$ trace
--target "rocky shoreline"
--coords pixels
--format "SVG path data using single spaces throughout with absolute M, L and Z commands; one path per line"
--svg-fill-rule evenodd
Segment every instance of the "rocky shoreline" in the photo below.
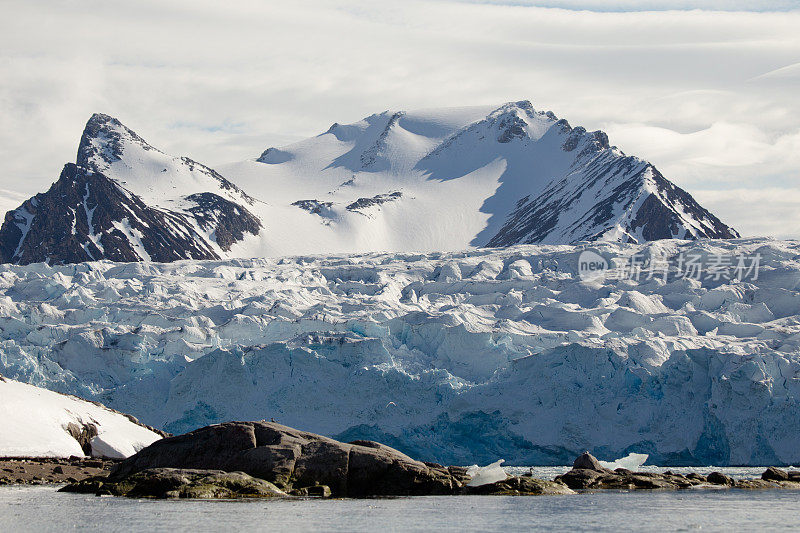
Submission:
M 349 498 L 437 495 L 519 495 L 574 494 L 579 490 L 675 490 L 699 488 L 774 489 L 800 489 L 800 471 L 787 472 L 771 466 L 759 479 L 735 480 L 717 471 L 706 476 L 692 474 L 633 472 L 620 467 L 614 471 L 604 467 L 587 452 L 578 457 L 570 471 L 551 480 L 536 479 L 531 475 L 516 476 L 475 486 L 466 468 L 417 461 L 388 446 L 372 441 L 339 442 L 329 438 L 264 421 L 258 422 L 232 422 L 205 427 L 186 434 L 157 441 L 135 455 L 112 466 L 109 471 L 71 483 L 61 491 L 117 496 L 161 498 L 259 498 L 322 497 Z
M 167 498 L 177 497 L 194 498 L 275 497 L 361 497 L 472 494 L 570 494 L 572 490 L 562 483 L 525 477 L 514 477 L 489 485 L 470 487 L 466 468 L 417 461 L 388 446 L 370 441 L 339 442 L 329 438 L 269 422 L 231 422 L 206 427 L 186 434 L 161 440 L 114 466 L 108 475 L 85 479 L 65 487 L 63 491 L 123 496 Z
M 74 483 L 92 477 L 101 477 L 109 474 L 111 467 L 120 461 L 101 458 L 75 457 L 66 458 L 32 457 L 0 457 L 0 485 L 20 485 L 24 484 L 35 485 Z
M 597 459 L 587 452 L 575 460 L 572 470 L 555 478 L 555 482 L 562 483 L 574 490 L 635 490 L 639 489 L 654 490 L 674 490 L 709 487 L 719 488 L 758 489 L 786 488 L 793 489 L 800 489 L 800 471 L 786 471 L 773 467 L 767 468 L 760 479 L 745 479 L 737 480 L 718 472 L 712 472 L 705 476 L 695 473 L 685 475 L 668 471 L 663 473 L 643 472 L 636 472 L 623 468 L 611 470 L 602 466 Z

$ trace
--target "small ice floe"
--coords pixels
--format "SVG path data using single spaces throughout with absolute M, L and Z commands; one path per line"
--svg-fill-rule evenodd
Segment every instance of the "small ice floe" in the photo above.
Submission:
M 505 460 L 501 459 L 484 467 L 480 467 L 477 465 L 471 465 L 468 469 L 466 474 L 472 478 L 466 485 L 473 487 L 489 484 L 505 480 L 507 475 L 503 468 L 500 466 Z
M 600 461 L 598 462 L 604 467 L 613 470 L 619 468 L 624 468 L 633 471 L 635 471 L 643 465 L 650 455 L 646 454 L 631 453 L 623 458 L 620 458 L 610 462 Z

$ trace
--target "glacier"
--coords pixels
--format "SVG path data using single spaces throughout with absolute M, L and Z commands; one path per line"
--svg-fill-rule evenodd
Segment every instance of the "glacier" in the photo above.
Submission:
M 799 463 L 800 455 L 800 242 L 763 239 L 702 240 L 664 240 L 647 243 L 582 243 L 571 245 L 521 245 L 500 249 L 472 249 L 462 252 L 362 253 L 247 259 L 120 263 L 97 261 L 66 265 L 0 265 L 0 372 L 9 378 L 98 401 L 170 432 L 181 432 L 225 419 L 268 419 L 346 440 L 376 439 L 421 459 L 448 464 L 488 464 L 503 456 L 509 465 L 565 465 L 586 449 L 605 461 L 639 452 L 658 465 L 753 465 Z M 739 280 L 716 276 L 581 279 L 576 258 L 588 247 L 621 263 L 633 256 L 673 259 L 683 254 L 761 257 L 759 277 Z

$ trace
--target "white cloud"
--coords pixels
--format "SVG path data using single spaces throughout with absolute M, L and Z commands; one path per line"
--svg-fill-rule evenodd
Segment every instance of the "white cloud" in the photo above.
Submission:
M 572 10 L 588 10 L 604 12 L 635 11 L 696 10 L 733 11 L 751 11 L 755 12 L 774 11 L 786 11 L 799 9 L 796 0 L 461 0 L 466 2 L 508 5 L 519 5 L 567 9 Z
M 797 64 L 800 53 L 800 12 L 754 13 L 684 11 L 609 13 L 480 3 L 424 2 L 372 2 L 368 0 L 222 3 L 209 0 L 139 1 L 86 0 L 82 2 L 5 0 L 0 37 L 0 188 L 31 195 L 55 180 L 64 162 L 73 160 L 81 128 L 93 111 L 113 114 L 161 149 L 213 164 L 255 156 L 269 146 L 320 133 L 334 121 L 347 122 L 384 109 L 499 103 L 527 98 L 578 125 L 608 129 L 613 142 L 628 152 L 652 159 L 669 178 L 713 203 L 713 191 L 797 187 L 798 81 L 785 67 Z M 799 225 L 785 232 L 787 218 L 765 212 L 758 219 L 744 211 L 724 218 L 742 230 L 800 235 Z M 646 2 L 649 8 L 720 8 L 721 2 Z M 760 5 L 783 10 L 780 1 Z M 551 1 L 548 6 L 567 7 L 569 2 Z M 733 2 L 739 10 L 755 2 Z
M 701 190 L 694 193 L 695 198 L 725 222 L 741 221 L 737 228 L 745 236 L 766 236 L 797 239 L 800 234 L 800 192 L 797 188 L 755 187 L 719 191 Z
M 741 185 L 741 177 L 718 175 L 724 173 L 746 174 L 750 178 L 755 174 L 765 177 L 771 175 L 784 175 L 789 178 L 798 178 L 792 185 L 800 187 L 800 177 L 792 174 L 793 169 L 800 173 L 800 130 L 771 139 L 760 129 L 750 124 L 717 122 L 708 128 L 690 133 L 682 133 L 666 128 L 636 124 L 612 124 L 604 128 L 615 140 L 625 146 L 628 151 L 656 163 L 664 161 L 663 169 L 669 172 L 691 173 L 693 170 L 707 175 L 696 186 L 712 177 L 721 182 L 733 186 Z

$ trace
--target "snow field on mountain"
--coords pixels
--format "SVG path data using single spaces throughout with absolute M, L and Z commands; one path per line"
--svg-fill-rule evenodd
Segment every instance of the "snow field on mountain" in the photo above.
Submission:
M 621 261 L 631 256 L 675 258 L 680 255 L 761 255 L 759 279 L 613 279 L 582 281 L 577 274 L 578 255 L 587 245 L 530 246 L 434 253 L 384 253 L 178 262 L 166 264 L 93 262 L 64 266 L 0 266 L 0 367 L 8 377 L 101 401 L 152 425 L 178 433 L 221 420 L 274 418 L 286 424 L 347 439 L 373 438 L 425 459 L 454 464 L 486 464 L 502 456 L 511 464 L 563 464 L 586 449 L 609 461 L 632 452 L 649 454 L 654 464 L 768 464 L 800 461 L 800 243 L 752 239 L 729 241 L 659 241 L 643 245 L 601 244 L 595 248 Z
M 609 146 L 605 134 L 571 127 L 550 112 L 536 111 L 530 102 L 514 102 L 495 108 L 483 107 L 379 113 L 351 125 L 335 124 L 325 133 L 279 149 L 270 148 L 258 159 L 218 167 L 223 174 L 262 201 L 252 208 L 264 221 L 266 229 L 257 236 L 248 236 L 230 251 L 233 257 L 380 251 L 450 251 L 485 245 L 507 225 L 519 234 L 501 239 L 500 247 L 529 241 L 556 244 L 588 239 L 646 242 L 642 226 L 650 223 L 652 233 L 664 237 L 716 235 L 722 224 L 694 220 L 707 214 L 698 206 L 684 205 L 685 199 L 658 189 L 666 181 L 644 161 L 628 157 L 615 147 Z M 352 210 L 353 201 L 396 192 L 402 195 L 390 201 Z M 532 212 L 515 216 L 515 208 L 537 200 L 542 203 Z M 318 210 L 300 209 L 295 202 L 312 200 L 326 205 Z M 675 216 L 673 231 L 655 227 Z M 647 198 L 652 202 L 643 216 L 639 211 Z M 670 206 L 665 210 L 653 209 L 652 203 Z
M 174 157 L 161 152 L 113 117 L 96 113 L 88 121 L 80 140 L 76 162 L 67 164 L 53 186 L 9 213 L 0 228 L 0 262 L 23 264 L 42 262 L 57 264 L 103 259 L 119 261 L 276 257 L 298 254 L 453 251 L 482 246 L 502 247 L 520 244 L 562 244 L 589 241 L 640 242 L 674 238 L 733 238 L 739 235 L 662 176 L 653 166 L 612 146 L 605 133 L 572 126 L 549 111 L 536 110 L 528 100 L 487 107 L 381 112 L 349 125 L 333 124 L 326 133 L 280 148 L 268 148 L 258 158 L 219 167 L 220 173 L 186 157 Z
M 92 455 L 114 458 L 124 458 L 132 455 L 142 448 L 161 438 L 158 434 L 134 423 L 123 415 L 81 399 L 39 388 L 9 379 L 0 377 L 0 456 L 5 457 L 60 457 L 83 456 L 84 452 L 76 439 L 66 431 L 70 422 L 80 427 L 92 423 L 99 433 L 90 440 Z

